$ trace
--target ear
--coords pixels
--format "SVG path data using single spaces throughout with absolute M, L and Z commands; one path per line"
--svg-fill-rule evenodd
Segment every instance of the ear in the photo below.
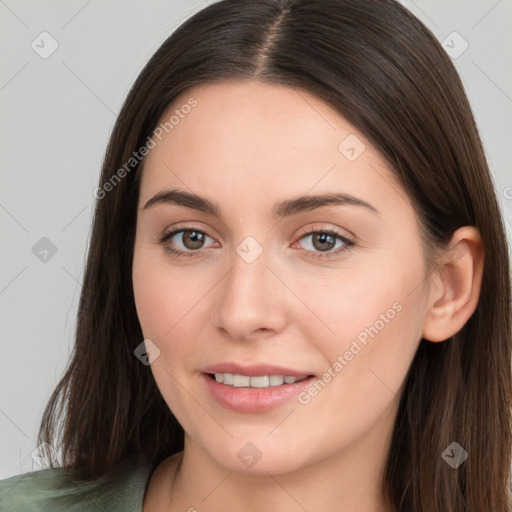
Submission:
M 422 337 L 433 342 L 443 341 L 458 333 L 476 309 L 480 293 L 484 261 L 484 249 L 480 234 L 477 228 L 470 226 L 464 226 L 454 232 L 440 263 L 432 273 L 426 311 L 423 326 Z

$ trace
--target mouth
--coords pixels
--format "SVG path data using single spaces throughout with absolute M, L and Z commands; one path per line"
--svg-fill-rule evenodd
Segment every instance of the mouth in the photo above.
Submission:
M 300 393 L 305 391 L 313 382 L 315 378 L 313 374 L 291 375 L 272 373 L 265 374 L 255 371 L 251 371 L 252 375 L 237 373 L 219 372 L 204 372 L 200 375 L 206 394 L 223 408 L 239 413 L 262 414 L 273 410 L 297 398 Z

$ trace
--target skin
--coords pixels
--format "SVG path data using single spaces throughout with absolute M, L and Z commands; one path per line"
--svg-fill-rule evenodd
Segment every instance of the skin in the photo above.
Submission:
M 163 122 L 192 96 L 199 102 L 147 155 L 141 183 L 133 268 L 133 282 L 137 311 L 145 339 L 150 339 L 161 352 L 150 366 L 161 394 L 185 431 L 185 450 L 165 460 L 151 476 L 144 502 L 144 512 L 197 510 L 201 512 L 226 510 L 263 511 L 386 511 L 380 487 L 403 383 L 421 338 L 442 342 L 460 329 L 475 309 L 478 299 L 483 261 L 481 240 L 476 228 L 464 227 L 457 230 L 442 262 L 428 275 L 416 216 L 407 195 L 378 151 L 334 109 L 309 92 L 289 87 L 250 82 L 223 82 L 186 90 L 161 118 Z M 222 407 L 207 392 L 200 377 L 201 368 L 219 361 L 280 363 L 321 377 L 331 367 L 332 380 L 306 405 L 294 399 L 272 411 L 258 414 L 239 413 Z M 335 191 L 350 194 L 371 204 L 379 214 L 355 205 L 328 205 L 275 221 L 271 216 L 273 205 L 286 199 Z M 143 207 L 158 192 L 171 187 L 201 195 L 220 205 L 221 218 L 176 203 Z M 205 231 L 207 235 L 197 255 L 187 258 L 168 254 L 157 238 L 176 228 Z M 352 341 L 397 302 L 402 308 L 338 373 L 332 370 L 333 363 L 350 348 Z M 314 245 L 312 231 L 331 228 L 354 243 L 344 252 L 333 254 L 344 243 L 337 239 L 327 251 L 332 257 L 316 260 L 312 254 L 327 254 Z M 252 236 L 264 250 L 254 262 L 248 264 L 235 250 L 247 236 Z M 366 145 L 359 157 L 350 162 L 337 146 L 351 133 Z M 249 469 L 236 456 L 247 441 L 255 444 L 262 458 Z M 165 244 L 187 252 L 195 248 L 180 232 Z

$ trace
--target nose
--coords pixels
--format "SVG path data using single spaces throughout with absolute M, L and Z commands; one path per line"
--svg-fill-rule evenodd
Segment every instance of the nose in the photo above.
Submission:
M 221 330 L 231 338 L 237 340 L 251 340 L 263 336 L 270 336 L 282 330 L 287 323 L 285 302 L 286 300 L 285 287 L 269 267 L 269 259 L 265 251 L 254 261 L 248 262 L 235 251 L 232 257 L 232 266 L 216 289 L 214 312 L 214 325 Z

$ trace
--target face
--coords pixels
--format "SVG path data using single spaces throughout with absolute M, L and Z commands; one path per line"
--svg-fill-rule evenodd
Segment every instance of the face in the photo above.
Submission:
M 161 118 L 163 124 L 176 115 L 165 131 L 160 128 L 145 162 L 140 191 L 133 268 L 133 283 L 137 312 L 144 336 L 160 351 L 150 367 L 164 399 L 186 432 L 186 442 L 229 471 L 280 474 L 320 462 L 373 438 L 375 443 L 392 425 L 405 377 L 421 337 L 426 301 L 425 265 L 417 220 L 408 197 L 375 147 L 335 110 L 309 92 L 288 87 L 250 82 L 224 82 L 193 87 L 181 95 Z M 297 377 L 298 382 L 280 384 L 281 376 Z M 185 197 L 179 192 L 201 197 L 202 202 Z

